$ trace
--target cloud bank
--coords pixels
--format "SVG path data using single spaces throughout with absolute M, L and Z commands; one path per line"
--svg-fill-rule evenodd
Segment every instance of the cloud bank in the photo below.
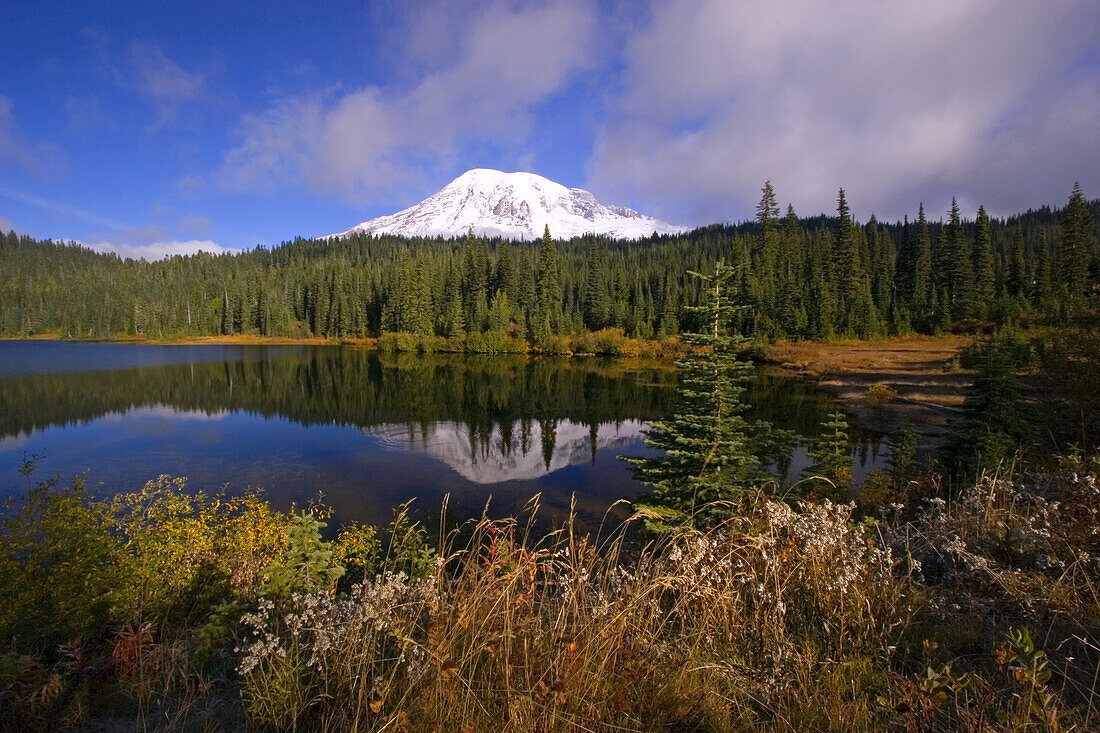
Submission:
M 138 259 L 143 259 L 147 261 L 153 261 L 176 255 L 191 255 L 200 252 L 205 252 L 210 254 L 235 253 L 241 250 L 226 248 L 210 240 L 188 240 L 184 241 L 158 241 L 145 244 L 134 244 L 115 242 L 106 242 L 84 243 L 84 246 L 99 252 L 114 252 L 123 258 Z
M 266 111 L 242 118 L 239 143 L 226 156 L 217 180 L 225 187 L 235 191 L 270 190 L 304 183 L 312 191 L 336 194 L 352 202 L 374 196 L 397 197 L 400 190 L 437 174 L 463 144 L 480 143 L 520 145 L 532 129 L 534 107 L 564 87 L 591 59 L 597 17 L 588 3 L 560 0 L 521 8 L 505 2 L 483 3 L 452 26 L 427 25 L 408 39 L 407 53 L 420 64 L 433 69 L 401 89 L 369 86 L 353 90 L 333 89 L 281 100 Z M 452 57 L 444 64 L 426 50 L 453 49 Z M 439 44 L 431 44 L 432 28 L 440 33 Z
M 874 0 L 796 0 L 789 2 L 673 0 L 653 3 L 647 19 L 629 37 L 623 52 L 623 90 L 609 96 L 607 117 L 597 132 L 595 149 L 588 163 L 590 189 L 611 200 L 628 200 L 653 213 L 697 223 L 751 216 L 762 182 L 772 179 L 780 196 L 807 214 L 835 209 L 836 188 L 845 186 L 857 213 L 896 216 L 913 211 L 920 200 L 941 208 L 955 193 L 969 210 L 981 203 L 1001 214 L 1046 202 L 1044 192 L 1068 192 L 1076 179 L 1095 195 L 1100 192 L 1100 147 L 1095 130 L 1100 114 L 1100 75 L 1094 49 L 1100 21 L 1100 5 L 1082 0 L 935 0 L 919 3 L 885 3 Z

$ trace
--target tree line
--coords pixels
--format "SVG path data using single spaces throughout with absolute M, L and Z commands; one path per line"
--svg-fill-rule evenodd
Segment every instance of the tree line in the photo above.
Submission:
M 174 256 L 154 263 L 95 252 L 74 243 L 41 241 L 11 232 L 0 236 L 0 335 L 19 336 L 52 333 L 68 338 L 101 338 L 130 334 L 161 338 L 224 334 L 351 337 L 397 332 L 454 338 L 495 331 L 533 342 L 559 334 L 618 327 L 631 337 L 653 339 L 701 329 L 696 309 L 706 301 L 701 283 L 689 275 L 723 259 L 733 271 L 733 297 L 740 308 L 735 327 L 745 334 L 765 338 L 812 339 L 943 332 L 967 321 L 1008 323 L 1037 313 L 1066 320 L 1095 300 L 1100 281 L 1096 223 L 1100 201 L 1087 201 L 1077 185 L 1063 209 L 1042 208 L 999 220 L 980 208 L 970 221 L 955 203 L 935 220 L 921 205 L 914 220 L 856 222 L 842 188 L 835 215 L 799 218 L 789 204 L 782 214 L 770 182 L 763 187 L 755 221 L 699 228 L 683 236 L 658 236 L 631 242 L 591 236 L 555 241 L 549 231 L 535 244 L 468 236 L 429 239 L 357 234 L 341 239 L 299 239 L 236 254 Z

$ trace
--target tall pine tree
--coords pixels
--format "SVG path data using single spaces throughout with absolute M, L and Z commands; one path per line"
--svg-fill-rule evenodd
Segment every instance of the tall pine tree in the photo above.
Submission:
M 973 292 L 974 304 L 970 314 L 980 318 L 986 317 L 992 304 L 996 288 L 994 265 L 994 257 L 989 218 L 983 206 L 980 206 L 977 214 L 973 258 L 974 288 Z

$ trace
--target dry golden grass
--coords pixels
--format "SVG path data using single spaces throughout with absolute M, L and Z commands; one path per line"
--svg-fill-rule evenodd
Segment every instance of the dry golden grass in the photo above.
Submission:
M 1056 473 L 985 477 L 955 500 L 927 500 L 919 511 L 891 502 L 879 505 L 878 521 L 860 521 L 853 505 L 806 503 L 796 507 L 761 494 L 729 508 L 731 518 L 703 530 L 683 528 L 640 547 L 623 539 L 628 524 L 599 539 L 575 533 L 572 522 L 547 535 L 532 535 L 535 518 L 472 522 L 440 539 L 437 562 L 422 554 L 416 578 L 397 571 L 399 556 L 344 594 L 325 584 L 212 609 L 199 625 L 179 629 L 141 619 L 112 628 L 98 644 L 77 638 L 61 646 L 54 663 L 11 652 L 0 654 L 0 728 L 211 730 L 562 731 L 750 730 L 755 731 L 958 731 L 1098 730 L 1100 708 L 1095 681 L 1100 673 L 1100 543 L 1095 532 L 1100 512 L 1099 463 L 1075 458 Z M 197 651 L 224 649 L 227 667 L 204 667 Z
M 945 363 L 955 357 L 972 341 L 971 337 L 958 335 L 930 336 L 912 336 L 865 340 L 847 340 L 826 342 L 806 341 L 793 342 L 777 341 L 768 348 L 767 357 L 769 361 L 782 367 L 798 371 L 808 376 L 870 372 L 931 374 L 943 371 Z
M 362 586 L 345 602 L 326 595 L 299 598 L 289 609 L 268 605 L 246 620 L 253 631 L 241 668 L 252 723 L 273 728 L 562 731 L 585 730 L 874 729 L 873 691 L 887 688 L 886 666 L 913 610 L 904 594 L 909 581 L 894 576 L 895 559 L 850 520 L 852 507 L 813 504 L 796 513 L 785 504 L 761 499 L 744 505 L 741 517 L 704 532 L 686 530 L 655 543 L 628 560 L 620 533 L 602 546 L 565 528 L 537 541 L 513 521 L 479 521 L 468 540 L 447 547 L 434 576 L 421 581 L 390 574 Z
M 849 411 L 855 414 L 864 427 L 888 432 L 901 422 L 907 421 L 922 426 L 922 449 L 930 450 L 944 440 L 946 420 L 963 401 L 965 391 L 974 373 L 957 368 L 958 355 L 973 341 L 971 337 L 958 335 L 932 336 L 915 335 L 861 341 L 853 340 L 826 342 L 795 342 L 777 341 L 767 350 L 767 360 L 782 373 L 817 379 L 818 385 L 836 395 Z M 868 391 L 880 383 L 887 383 L 897 394 L 892 400 L 867 402 Z

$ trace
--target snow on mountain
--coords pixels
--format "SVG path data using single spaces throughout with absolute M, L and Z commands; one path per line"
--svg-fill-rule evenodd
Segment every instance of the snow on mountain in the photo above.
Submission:
M 457 178 L 441 190 L 418 204 L 396 213 L 367 221 L 333 237 L 341 237 L 357 233 L 386 234 L 414 237 L 462 236 L 472 229 L 476 235 L 529 240 L 541 237 L 547 224 L 554 238 L 564 239 L 590 233 L 625 239 L 635 239 L 657 234 L 679 234 L 691 229 L 647 216 L 626 207 L 602 205 L 590 192 L 577 188 L 569 188 L 538 175 L 522 172 L 507 173 L 489 169 L 472 169 Z
M 427 428 L 397 424 L 380 426 L 363 432 L 378 438 L 390 448 L 424 453 L 445 463 L 468 480 L 483 485 L 518 479 L 532 479 L 568 466 L 591 460 L 591 436 L 589 427 L 565 419 L 557 423 L 553 438 L 554 446 L 548 465 L 541 428 L 538 422 L 531 423 L 526 447 L 521 442 L 522 424 L 517 421 L 512 427 L 510 440 L 506 440 L 500 426 L 496 426 L 488 439 L 473 438 L 466 426 L 456 422 L 438 422 Z M 595 441 L 597 449 L 625 447 L 642 440 L 646 425 L 635 419 L 617 423 L 599 424 Z

